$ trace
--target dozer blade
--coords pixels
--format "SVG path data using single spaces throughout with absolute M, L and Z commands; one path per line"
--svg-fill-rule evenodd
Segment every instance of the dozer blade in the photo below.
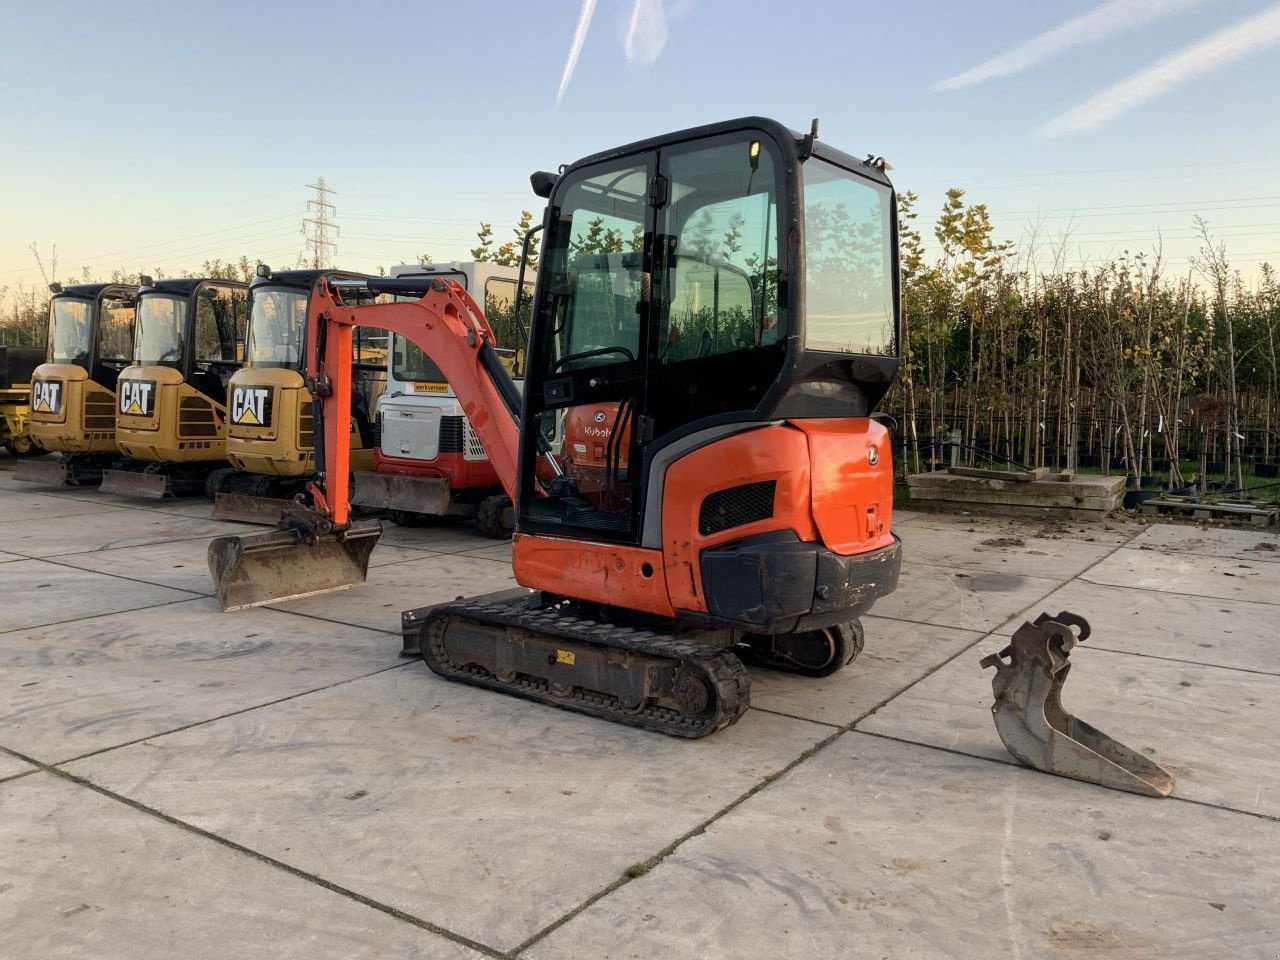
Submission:
M 448 481 L 442 478 L 378 473 L 370 471 L 355 471 L 353 475 L 353 484 L 350 499 L 352 504 L 368 508 L 398 510 L 418 514 L 441 516 L 450 512 L 450 489 Z
M 125 470 L 103 470 L 100 491 L 124 496 L 152 499 L 163 499 L 172 494 L 169 480 L 164 474 Z
M 17 460 L 14 480 L 53 486 L 63 485 L 69 482 L 69 474 L 68 465 L 59 458 L 43 458 Z
M 310 538 L 296 530 L 277 530 L 249 536 L 216 538 L 209 544 L 208 563 L 222 609 L 231 611 L 346 589 L 366 582 L 369 558 L 382 533 L 381 524 L 376 521 L 359 521 L 351 524 L 346 530 Z
M 253 496 L 245 494 L 229 493 L 219 493 L 215 495 L 212 519 L 272 526 L 276 524 L 290 501 L 283 499 Z
M 981 666 L 997 668 L 992 682 L 995 699 L 992 710 L 998 734 L 1009 752 L 1024 764 L 1049 773 L 1148 796 L 1164 797 L 1174 789 L 1174 778 L 1156 763 L 1068 713 L 1061 705 L 1061 691 L 1070 669 L 1069 655 L 1074 646 L 1088 637 L 1091 629 L 1085 619 L 1065 611 L 1053 616 L 1045 613 L 1018 628 L 1010 644 L 999 653 L 982 658 Z

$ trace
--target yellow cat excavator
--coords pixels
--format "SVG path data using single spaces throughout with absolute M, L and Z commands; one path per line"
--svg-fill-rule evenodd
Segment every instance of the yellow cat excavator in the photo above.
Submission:
M 312 406 L 310 359 L 304 350 L 308 329 L 308 304 L 313 288 L 322 279 L 342 291 L 352 303 L 371 302 L 377 295 L 366 292 L 364 275 L 336 270 L 275 271 L 261 263 L 249 290 L 249 315 L 245 364 L 229 378 L 226 455 L 231 465 L 210 473 L 204 489 L 215 500 L 214 518 L 274 525 L 285 502 L 304 492 L 317 467 Z M 373 426 L 376 403 L 386 378 L 386 334 L 380 331 L 362 330 L 350 365 L 358 383 L 347 420 L 354 469 L 371 469 L 376 442 Z
M 435 278 L 369 279 L 366 290 L 420 299 L 355 307 L 327 277 L 316 278 L 309 301 L 307 338 L 319 468 L 310 507 L 294 504 L 271 533 L 213 540 L 208 563 L 225 610 L 359 584 L 382 528 L 376 521 L 353 521 L 348 506 L 352 338 L 366 324 L 405 337 L 432 357 L 455 392 L 516 509 L 512 557 L 515 579 L 530 592 L 509 601 L 464 599 L 404 613 L 427 666 L 442 677 L 664 733 L 694 739 L 733 724 L 749 707 L 750 680 L 742 661 L 813 676 L 831 674 L 852 660 L 864 645 L 860 616 L 897 586 L 903 546 L 891 529 L 893 482 L 888 431 L 871 414 L 895 378 L 899 330 L 896 200 L 882 160 L 856 158 L 817 141 L 817 124 L 803 137 L 766 118 L 748 118 L 673 133 L 601 153 L 531 181 L 547 203 L 523 394 L 518 392 L 495 351 L 495 337 L 479 306 L 458 283 Z M 1066 650 L 1088 633 L 1083 621 L 1066 612 L 1040 620 L 995 661 L 998 730 L 1025 763 L 1100 782 L 1129 756 L 1095 735 L 1089 752 L 1063 749 L 1063 739 L 1090 736 L 1058 704 Z M 1156 770 L 1125 780 L 1124 789 L 1164 789 Z
M 247 305 L 247 284 L 213 278 L 154 279 L 143 276 L 137 296 L 133 364 L 121 372 L 117 382 L 116 439 L 120 452 L 130 460 L 114 469 L 104 470 L 100 490 L 117 494 L 152 498 L 203 493 L 209 472 L 226 463 L 227 382 L 242 363 Z
M 49 287 L 53 295 L 50 303 L 46 361 L 32 374 L 29 428 L 33 443 L 43 450 L 62 453 L 61 458 L 20 461 L 14 478 L 42 484 L 99 484 L 104 469 L 120 458 L 115 441 L 116 384 L 121 372 L 129 365 L 131 358 L 137 286 L 129 284 L 81 284 L 65 286 L 55 283 Z

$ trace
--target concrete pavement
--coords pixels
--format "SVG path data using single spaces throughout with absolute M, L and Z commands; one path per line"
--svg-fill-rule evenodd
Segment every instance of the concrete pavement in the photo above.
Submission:
M 241 527 L 212 521 L 207 501 L 152 502 L 15 483 L 0 463 L 0 957 L 11 958 L 475 957 L 582 958 L 917 957 L 1176 958 L 1280 957 L 1280 669 L 1273 651 L 1280 619 L 1280 537 L 1273 533 L 1116 522 L 1098 525 L 904 514 L 895 522 L 908 550 L 901 589 L 866 618 L 867 650 L 849 669 L 819 681 L 753 669 L 752 709 L 741 723 L 706 740 L 684 743 L 447 682 L 398 657 L 401 609 L 510 586 L 509 550 L 459 525 L 392 530 L 375 551 L 367 587 L 233 614 L 219 613 L 203 561 L 209 538 Z M 1179 779 L 1174 798 L 1152 801 L 1019 768 L 1002 748 L 989 717 L 991 675 L 977 661 L 1035 613 L 1063 608 L 1090 618 L 1095 635 L 1074 653 L 1067 708 L 1166 765 Z

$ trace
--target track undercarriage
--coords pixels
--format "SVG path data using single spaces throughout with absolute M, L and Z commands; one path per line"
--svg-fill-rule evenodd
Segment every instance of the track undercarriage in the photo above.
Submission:
M 862 627 L 856 620 L 823 633 L 823 638 L 797 635 L 791 643 L 781 637 L 745 636 L 726 629 L 684 629 L 681 625 L 645 620 L 624 612 L 567 602 L 546 604 L 537 593 L 500 598 L 460 601 L 404 613 L 405 655 L 421 655 L 431 670 L 442 677 L 673 736 L 697 739 L 737 722 L 750 706 L 750 678 L 742 661 L 808 675 L 828 675 L 846 664 L 861 650 Z

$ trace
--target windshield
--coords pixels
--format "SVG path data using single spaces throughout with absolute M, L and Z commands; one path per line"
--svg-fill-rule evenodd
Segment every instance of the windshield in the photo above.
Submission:
M 52 363 L 79 363 L 87 366 L 91 350 L 91 327 L 92 301 L 62 297 L 53 299 L 50 306 L 50 324 L 49 341 L 53 344 Z
M 186 298 L 155 294 L 142 295 L 137 311 L 134 362 L 143 365 L 164 364 L 179 365 L 185 349 L 184 338 L 188 305 Z
M 815 157 L 804 165 L 806 252 L 806 345 L 813 349 L 884 355 L 896 353 L 896 318 L 893 277 L 892 197 L 889 188 L 871 182 Z
M 300 368 L 304 349 L 307 308 L 309 296 L 308 292 L 281 288 L 259 287 L 251 291 L 252 302 L 249 321 L 247 365 L 253 367 L 275 367 Z

